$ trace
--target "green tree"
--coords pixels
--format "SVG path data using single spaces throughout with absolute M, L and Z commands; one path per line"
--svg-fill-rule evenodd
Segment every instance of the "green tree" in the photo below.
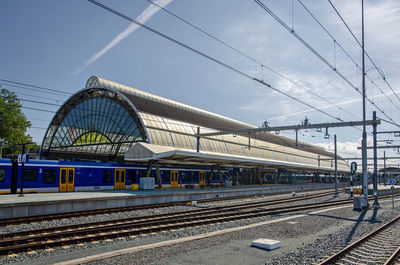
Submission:
M 16 144 L 28 143 L 32 141 L 31 135 L 26 134 L 26 130 L 32 125 L 27 119 L 21 109 L 22 105 L 20 103 L 18 98 L 16 94 L 6 89 L 2 88 L 0 91 L 0 148 L 3 147 L 3 156 L 13 153 L 21 152 L 21 147 Z

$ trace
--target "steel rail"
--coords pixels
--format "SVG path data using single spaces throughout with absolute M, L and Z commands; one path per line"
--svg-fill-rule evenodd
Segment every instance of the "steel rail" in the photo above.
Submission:
M 388 259 L 384 264 L 385 265 L 392 265 L 396 263 L 399 259 L 400 253 L 400 248 L 399 246 L 396 250 Z
M 93 227 L 82 230 L 78 230 L 71 229 L 53 234 L 42 235 L 22 238 L 15 237 L 0 241 L 0 255 L 15 253 L 36 249 L 80 243 L 95 240 L 95 241 L 119 237 L 135 236 L 158 231 L 163 231 L 216 223 L 233 221 L 259 217 L 268 215 L 288 213 L 303 210 L 308 210 L 325 207 L 352 203 L 352 200 L 342 200 L 333 202 L 314 203 L 301 206 L 287 206 L 269 209 L 260 209 L 244 211 L 231 211 L 223 213 L 219 212 L 213 213 L 209 215 L 202 213 L 198 216 L 184 217 L 179 218 L 173 217 L 165 218 L 162 220 L 151 220 L 130 224 L 114 225 L 106 228 L 102 227 Z
M 317 198 L 335 194 L 332 192 L 328 193 L 311 195 L 293 198 L 287 198 L 275 200 L 270 200 L 262 202 L 258 202 L 242 203 L 233 205 L 212 207 L 213 208 L 204 208 L 190 211 L 169 213 L 154 215 L 131 217 L 122 219 L 93 222 L 65 226 L 61 226 L 49 228 L 26 231 L 14 232 L 4 234 L 0 235 L 3 240 L 9 238 L 18 237 L 35 236 L 42 234 L 54 233 L 58 231 L 83 229 L 89 227 L 99 226 L 106 227 L 110 224 L 113 225 L 118 225 L 131 223 L 135 223 L 141 221 L 152 221 L 164 218 L 168 218 L 172 217 L 176 218 L 193 216 L 199 214 L 204 214 L 218 212 L 222 212 L 235 211 L 252 207 L 263 207 L 273 205 Z
M 331 256 L 320 263 L 318 264 L 320 265 L 324 265 L 333 264 L 351 251 L 355 249 L 361 244 L 372 238 L 374 236 L 383 231 L 392 225 L 400 220 L 400 216 L 397 216 L 397 217 L 393 219 L 384 225 L 380 227 L 363 237 Z
M 193 200 L 187 200 L 185 201 L 172 202 L 166 203 L 152 204 L 129 206 L 118 207 L 112 208 L 98 209 L 78 211 L 57 213 L 51 214 L 36 215 L 21 217 L 15 217 L 4 219 L 0 219 L 0 226 L 15 225 L 19 224 L 37 222 L 54 220 L 59 219 L 71 218 L 103 214 L 108 214 L 117 212 L 121 212 L 161 208 L 176 206 L 188 203 Z M 220 197 L 205 199 L 198 199 L 197 202 L 199 203 L 203 203 L 219 201 L 232 200 L 250 198 L 256 196 L 277 195 L 290 193 L 292 191 L 286 191 L 284 192 L 266 193 L 262 193 L 255 195 L 229 196 L 231 197 Z M 327 190 L 325 189 L 311 189 L 313 190 L 303 191 L 301 192 L 310 192 L 320 190 Z
M 244 212 L 214 213 L 207 215 L 201 214 L 201 216 L 188 217 L 182 218 L 170 217 L 163 220 L 150 220 L 147 222 L 141 222 L 133 224 L 112 225 L 109 227 L 97 227 L 80 230 L 69 230 L 43 235 L 19 238 L 17 237 L 0 240 L 0 255 L 13 254 L 21 252 L 58 246 L 81 243 L 96 240 L 101 240 L 118 237 L 136 236 L 159 231 L 177 229 L 215 223 L 233 221 L 254 218 L 269 215 L 286 213 L 304 210 L 351 203 L 349 201 L 345 202 L 330 202 L 321 204 L 313 204 L 305 206 L 286 207 L 282 207 L 274 209 L 264 210 L 252 210 Z

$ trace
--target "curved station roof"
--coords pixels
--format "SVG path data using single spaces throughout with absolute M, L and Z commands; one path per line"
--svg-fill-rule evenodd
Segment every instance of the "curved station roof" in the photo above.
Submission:
M 202 137 L 199 142 L 199 152 L 197 152 L 197 138 L 198 128 L 201 134 L 228 130 L 251 129 L 257 127 L 149 93 L 95 76 L 91 76 L 87 82 L 86 87 L 69 98 L 60 108 L 55 115 L 48 128 L 42 144 L 41 156 L 50 158 L 103 160 L 122 160 L 142 163 L 152 160 L 156 160 L 164 164 L 185 164 L 195 166 L 248 167 L 283 168 L 309 171 L 330 172 L 334 171 L 333 154 L 326 151 L 320 147 L 300 142 L 296 145 L 295 140 L 284 136 L 266 132 L 248 135 L 222 135 Z M 347 163 L 342 159 L 338 157 L 338 172 L 349 172 Z

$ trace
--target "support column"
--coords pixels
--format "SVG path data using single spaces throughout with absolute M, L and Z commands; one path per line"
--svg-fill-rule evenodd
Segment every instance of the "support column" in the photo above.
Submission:
M 367 145 L 366 120 L 366 106 L 365 101 L 366 97 L 365 78 L 365 62 L 364 39 L 364 0 L 362 0 L 362 94 L 363 120 L 362 143 L 362 168 L 363 180 L 362 185 L 364 198 L 362 202 L 362 208 L 369 208 L 368 195 L 368 186 L 367 163 Z
M 200 135 L 199 137 L 200 131 L 200 127 L 197 127 L 197 137 L 196 135 L 197 141 L 197 148 L 196 146 L 197 152 L 199 152 L 200 148 Z
M 221 187 L 223 184 L 222 174 L 220 166 L 218 166 L 218 177 L 220 181 Z
M 156 159 L 156 178 L 159 184 L 159 188 L 162 188 L 162 182 L 160 172 L 159 163 Z
M 378 208 L 380 207 L 378 199 L 378 192 L 377 173 L 378 175 L 377 166 L 377 125 L 374 121 L 373 126 L 373 134 L 374 160 L 374 165 L 373 184 L 374 202 L 373 206 L 376 208 Z M 373 111 L 373 120 L 376 121 L 376 111 Z
M 384 176 L 383 174 L 384 181 L 385 187 L 386 185 L 387 180 L 386 177 L 386 153 L 384 150 Z
M 150 177 L 151 176 L 151 172 L 153 164 L 153 160 L 150 160 L 148 163 L 146 173 L 146 177 Z
M 338 191 L 338 180 L 337 163 L 337 138 L 335 133 L 334 138 L 334 147 L 335 163 L 335 195 L 333 196 L 337 197 L 339 196 Z
M 211 167 L 211 171 L 208 179 L 208 185 L 210 186 L 212 179 L 213 179 L 214 171 L 213 167 Z
M 21 165 L 21 184 L 19 197 L 23 197 L 24 196 L 23 193 L 24 177 L 24 163 L 22 160 Z M 25 155 L 25 144 L 22 144 L 22 151 L 21 160 L 24 153 Z

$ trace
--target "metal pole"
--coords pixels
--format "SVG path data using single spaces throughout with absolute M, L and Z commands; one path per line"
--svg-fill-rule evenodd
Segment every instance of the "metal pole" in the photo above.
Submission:
M 22 163 L 21 170 L 21 184 L 19 197 L 23 197 L 24 196 L 23 193 L 24 176 L 24 163 L 22 159 L 22 157 L 25 152 L 25 144 L 22 144 L 22 149 L 21 162 L 22 160 L 21 165 Z
M 384 150 L 384 175 L 383 173 L 384 183 L 386 187 L 386 153 Z
M 378 175 L 377 166 L 377 125 L 375 122 L 373 125 L 373 137 L 374 155 L 374 170 L 373 181 L 374 199 L 374 207 L 377 208 L 380 206 L 378 200 L 378 192 L 377 175 Z M 373 120 L 376 120 L 376 111 L 373 111 Z
M 337 138 L 335 133 L 334 138 L 334 147 L 335 163 L 335 195 L 333 196 L 337 197 L 339 196 L 338 193 L 338 180 L 337 163 Z
M 200 127 L 197 127 L 197 137 L 196 135 L 197 139 L 197 147 L 196 148 L 197 152 L 199 152 L 200 146 L 200 135 L 199 137 L 200 131 Z
M 298 130 L 297 129 L 295 130 L 296 136 L 296 148 L 298 145 Z
M 362 94 L 363 120 L 362 143 L 362 164 L 363 184 L 362 182 L 364 199 L 364 200 L 362 204 L 363 209 L 368 207 L 368 187 L 367 164 L 367 148 L 366 125 L 366 114 L 365 112 L 366 108 L 365 97 L 366 99 L 365 78 L 365 62 L 364 39 L 364 0 L 360 0 L 362 1 Z
M 353 198 L 353 189 L 354 191 L 353 184 L 353 177 L 354 173 L 353 172 L 350 176 L 350 198 Z
M 392 200 L 392 207 L 394 210 L 394 187 L 392 184 L 391 188 Z

